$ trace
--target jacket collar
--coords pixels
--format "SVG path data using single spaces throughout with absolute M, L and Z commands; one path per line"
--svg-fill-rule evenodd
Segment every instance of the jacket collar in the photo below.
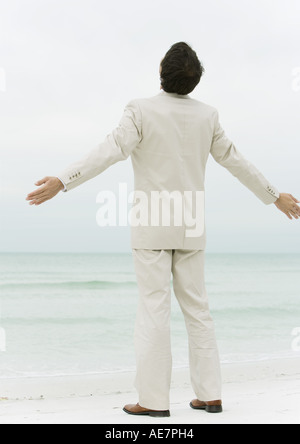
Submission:
M 191 97 L 188 95 L 182 95 L 175 93 L 168 93 L 164 91 L 163 90 L 160 94 L 161 96 L 172 97 L 182 99 L 188 99 Z

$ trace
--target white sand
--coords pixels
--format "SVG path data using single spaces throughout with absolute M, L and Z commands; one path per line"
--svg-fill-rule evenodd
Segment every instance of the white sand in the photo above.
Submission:
M 224 413 L 215 415 L 209 414 L 203 411 L 196 411 L 189 408 L 189 403 L 194 397 L 190 384 L 188 369 L 174 370 L 171 397 L 171 418 L 160 419 L 156 418 L 129 416 L 121 410 L 126 403 L 137 403 L 137 395 L 133 387 L 134 373 L 121 373 L 86 376 L 14 379 L 0 380 L 0 424 L 225 424 L 300 424 L 300 358 L 266 361 L 252 363 L 223 365 L 224 395 Z

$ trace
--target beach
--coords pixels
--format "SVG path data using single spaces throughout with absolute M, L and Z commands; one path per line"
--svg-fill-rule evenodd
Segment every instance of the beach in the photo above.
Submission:
M 116 424 L 259 424 L 300 424 L 300 357 L 291 359 L 278 359 L 253 362 L 222 364 L 224 388 L 223 396 L 224 414 L 212 415 L 202 411 L 191 410 L 188 403 L 195 397 L 190 384 L 188 368 L 174 369 L 172 381 L 171 400 L 171 417 L 161 419 L 142 416 L 138 417 L 125 414 L 122 409 L 125 404 L 137 402 L 137 395 L 134 386 L 134 372 L 117 372 L 94 375 L 55 377 L 10 378 L 0 380 L 0 424 L 104 424 L 111 425 Z
M 188 405 L 195 396 L 191 387 L 188 366 L 188 341 L 183 316 L 173 293 L 171 326 L 173 365 L 171 400 L 171 417 L 163 419 L 129 416 L 122 411 L 125 404 L 139 402 L 134 386 L 135 370 L 134 339 L 134 327 L 138 293 L 131 254 L 75 254 L 0 254 L 0 328 L 3 334 L 0 346 L 0 424 L 224 424 L 246 423 L 287 424 L 300 423 L 300 360 L 298 331 L 300 315 L 299 294 L 300 276 L 299 269 L 300 255 L 207 255 L 206 285 L 209 295 L 212 314 L 215 321 L 223 373 L 224 390 L 223 395 L 224 411 L 223 415 L 210 415 L 205 412 L 192 410 Z

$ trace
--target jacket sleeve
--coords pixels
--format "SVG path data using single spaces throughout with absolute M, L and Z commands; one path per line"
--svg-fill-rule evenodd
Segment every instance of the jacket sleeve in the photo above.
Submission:
M 268 205 L 276 202 L 280 195 L 279 191 L 267 181 L 267 180 L 254 165 L 244 158 L 242 154 L 238 151 L 234 145 L 226 136 L 219 122 L 219 115 L 217 111 L 214 112 L 214 132 L 212 144 L 210 152 L 215 160 L 224 167 L 244 185 L 258 197 L 264 204 Z
M 142 139 L 142 129 L 141 114 L 139 106 L 135 100 L 128 104 L 118 127 L 110 134 L 106 137 L 105 141 L 96 147 L 83 158 L 61 172 L 58 176 L 65 186 L 65 191 L 68 191 L 99 175 L 115 163 L 126 160 Z

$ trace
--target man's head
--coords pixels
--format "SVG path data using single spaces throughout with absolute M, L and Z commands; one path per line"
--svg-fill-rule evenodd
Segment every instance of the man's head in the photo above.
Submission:
M 204 69 L 199 60 L 195 51 L 190 46 L 183 42 L 181 42 L 172 46 L 164 58 L 161 63 L 161 85 L 164 91 L 168 93 L 176 93 L 180 95 L 188 95 L 194 90 L 199 83 L 204 72 Z

